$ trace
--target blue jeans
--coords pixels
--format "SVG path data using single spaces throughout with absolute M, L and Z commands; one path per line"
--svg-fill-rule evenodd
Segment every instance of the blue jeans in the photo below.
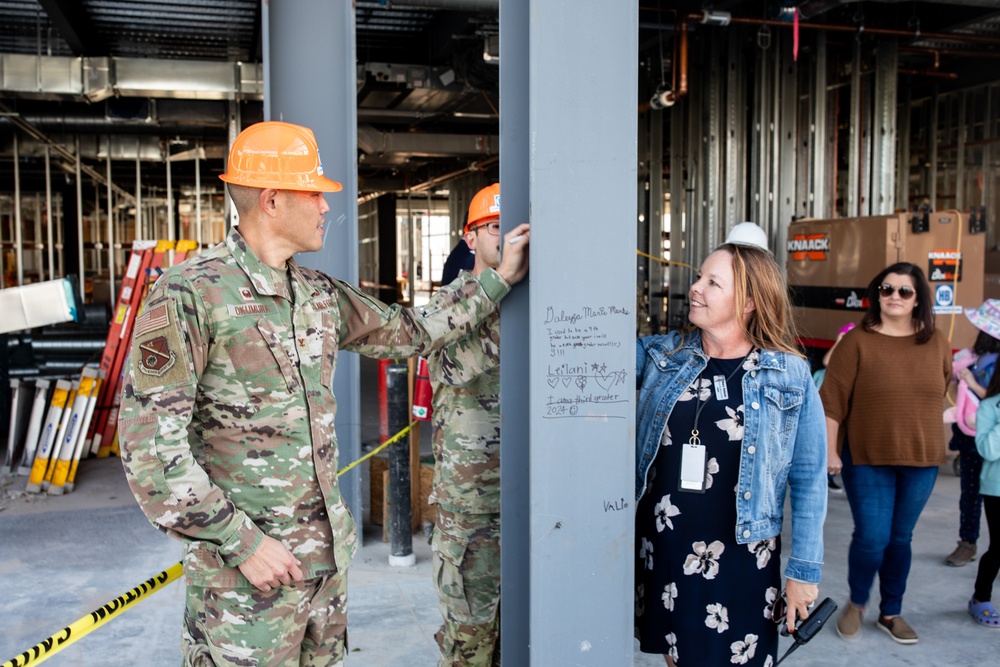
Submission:
M 843 463 L 842 478 L 854 521 L 854 530 L 849 550 L 848 575 L 851 603 L 865 607 L 877 572 L 880 585 L 880 613 L 884 616 L 894 616 L 900 613 L 911 563 L 911 545 L 913 529 L 933 489 L 938 471 L 938 467 L 854 465 L 850 456 L 849 447 L 845 447 L 842 457 Z

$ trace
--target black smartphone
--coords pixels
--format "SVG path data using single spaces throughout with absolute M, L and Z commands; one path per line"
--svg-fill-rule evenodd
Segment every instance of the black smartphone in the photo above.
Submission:
M 791 633 L 797 644 L 804 644 L 811 640 L 815 635 L 819 633 L 827 621 L 834 613 L 838 607 L 835 601 L 828 597 L 811 610 L 808 618 L 797 623 L 795 630 Z M 782 636 L 789 636 L 786 624 L 781 624 L 779 631 Z

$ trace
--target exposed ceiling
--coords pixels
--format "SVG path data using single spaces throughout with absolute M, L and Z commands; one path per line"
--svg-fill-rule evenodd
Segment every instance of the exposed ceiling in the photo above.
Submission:
M 81 156 L 114 155 L 112 180 L 124 184 L 135 183 L 135 157 L 162 162 L 164 153 L 172 155 L 174 184 L 193 181 L 193 154 L 201 155 L 202 184 L 214 184 L 226 143 L 227 104 L 238 103 L 244 124 L 261 119 L 260 87 L 254 85 L 261 59 L 261 0 L 0 0 L 0 155 L 12 156 L 13 135 L 18 131 L 22 190 L 44 187 L 39 144 L 25 133 L 25 125 L 75 151 L 74 136 L 81 136 Z M 359 181 L 362 192 L 400 190 L 494 159 L 498 150 L 498 0 L 356 0 L 358 75 Z M 849 45 L 860 34 L 899 31 L 902 65 L 909 71 L 924 72 L 912 85 L 966 86 L 996 78 L 994 64 L 1000 64 L 1000 0 L 955 0 L 948 2 L 801 0 L 801 20 L 825 25 L 832 43 Z M 649 54 L 665 47 L 667 62 L 678 21 L 688 20 L 693 31 L 722 29 L 691 20 L 690 13 L 702 11 L 703 1 L 640 0 L 640 49 Z M 732 0 L 710 3 L 714 11 L 730 12 L 735 22 L 759 24 L 790 21 L 792 3 L 775 0 Z M 172 61 L 201 61 L 204 79 L 188 91 L 169 66 Z M 0 156 L 0 193 L 13 190 L 12 160 Z M 153 162 L 143 167 L 146 186 L 163 188 L 163 167 Z M 241 63 L 239 71 L 225 64 Z

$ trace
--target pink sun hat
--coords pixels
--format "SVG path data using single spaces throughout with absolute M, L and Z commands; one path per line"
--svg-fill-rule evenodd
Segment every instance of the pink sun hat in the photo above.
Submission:
M 986 333 L 995 338 L 1000 339 L 1000 300 L 996 299 L 988 299 L 977 309 L 968 308 L 964 311 L 966 316 L 977 329 Z

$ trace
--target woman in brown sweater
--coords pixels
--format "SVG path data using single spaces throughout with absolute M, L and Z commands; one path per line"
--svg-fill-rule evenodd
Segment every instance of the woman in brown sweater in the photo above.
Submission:
M 844 336 L 830 362 L 821 390 L 828 430 L 828 472 L 841 473 L 855 524 L 849 552 L 848 577 L 851 598 L 837 624 L 837 632 L 848 642 L 860 639 L 863 616 L 875 575 L 879 574 L 880 613 L 875 625 L 901 644 L 917 643 L 917 633 L 899 616 L 910 566 L 912 531 L 935 483 L 938 467 L 946 459 L 941 418 L 943 399 L 951 372 L 951 353 L 945 334 L 935 329 L 929 285 L 920 267 L 909 263 L 896 263 L 880 272 L 867 287 L 868 308 L 861 325 Z M 846 436 L 842 452 L 836 446 L 842 429 Z

